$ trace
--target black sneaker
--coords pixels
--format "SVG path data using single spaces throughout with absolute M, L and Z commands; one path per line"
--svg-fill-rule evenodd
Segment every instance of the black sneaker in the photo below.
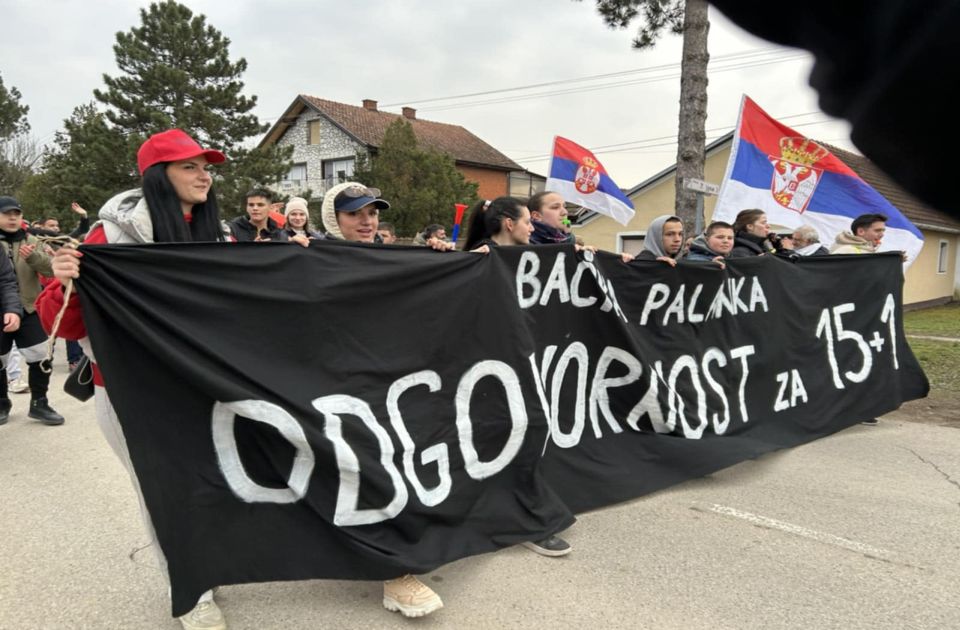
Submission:
M 8 420 L 10 412 L 12 408 L 12 402 L 8 399 L 0 399 L 0 425 L 5 424 Z
M 878 419 L 874 418 L 872 419 L 865 420 L 860 423 L 860 424 L 868 426 L 877 426 L 879 423 Z
M 552 535 L 544 539 L 537 541 L 531 541 L 522 543 L 523 546 L 541 555 L 551 557 L 557 557 L 569 554 L 572 550 L 572 546 L 561 538 L 554 535 Z
M 50 426 L 60 425 L 64 423 L 65 419 L 48 405 L 47 397 L 31 400 L 28 416 L 39 420 L 44 424 Z

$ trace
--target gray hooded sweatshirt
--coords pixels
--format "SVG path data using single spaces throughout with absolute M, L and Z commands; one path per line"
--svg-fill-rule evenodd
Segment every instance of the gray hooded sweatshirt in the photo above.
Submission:
M 644 248 L 636 258 L 643 260 L 655 260 L 660 257 L 666 256 L 674 258 L 678 255 L 670 255 L 665 252 L 663 248 L 663 232 L 664 224 L 669 221 L 682 221 L 679 217 L 672 215 L 664 215 L 656 217 L 651 223 L 644 239 Z

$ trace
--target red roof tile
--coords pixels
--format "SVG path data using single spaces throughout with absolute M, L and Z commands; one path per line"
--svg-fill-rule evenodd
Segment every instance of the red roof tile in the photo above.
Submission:
M 448 154 L 458 162 L 507 170 L 523 170 L 523 168 L 463 127 L 416 118 L 408 119 L 419 145 Z M 387 129 L 400 115 L 322 99 L 307 95 L 299 95 L 303 100 L 358 140 L 370 147 L 380 147 Z

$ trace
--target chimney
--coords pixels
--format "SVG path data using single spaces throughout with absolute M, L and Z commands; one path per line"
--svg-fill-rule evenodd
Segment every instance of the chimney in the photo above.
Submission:
M 377 111 L 377 101 L 369 99 L 363 99 L 362 104 L 364 109 L 371 111 Z
M 404 106 L 402 109 L 402 113 L 403 117 L 412 120 L 416 119 L 415 113 L 416 115 L 416 109 L 409 107 Z

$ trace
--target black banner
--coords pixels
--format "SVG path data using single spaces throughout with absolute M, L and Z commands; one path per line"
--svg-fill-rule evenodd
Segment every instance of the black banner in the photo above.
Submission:
M 500 249 L 487 255 L 367 246 L 320 240 L 306 249 L 278 243 L 86 246 L 79 291 L 90 336 L 170 571 L 175 615 L 188 611 L 203 590 L 224 584 L 312 578 L 383 579 L 427 571 L 459 558 L 542 537 L 571 525 L 572 513 L 626 500 L 776 449 L 813 440 L 927 394 L 928 383 L 905 341 L 900 320 L 902 275 L 897 255 L 816 257 L 792 261 L 769 257 L 732 260 L 724 272 L 712 264 L 622 263 L 618 257 L 554 246 Z

